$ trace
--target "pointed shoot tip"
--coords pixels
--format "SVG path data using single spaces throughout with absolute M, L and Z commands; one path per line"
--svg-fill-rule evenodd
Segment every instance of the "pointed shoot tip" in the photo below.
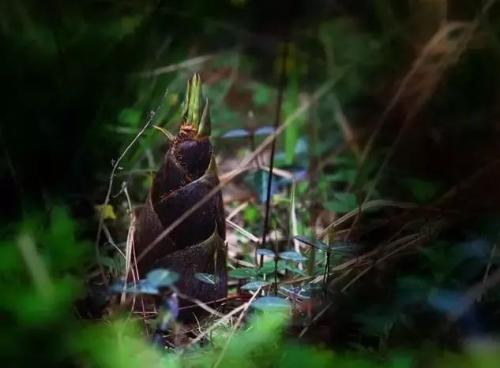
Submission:
M 186 97 L 185 98 L 183 112 L 183 125 L 190 125 L 196 130 L 198 138 L 209 137 L 211 130 L 210 114 L 208 100 L 207 98 L 203 99 L 202 92 L 202 82 L 199 74 L 195 73 L 187 83 Z

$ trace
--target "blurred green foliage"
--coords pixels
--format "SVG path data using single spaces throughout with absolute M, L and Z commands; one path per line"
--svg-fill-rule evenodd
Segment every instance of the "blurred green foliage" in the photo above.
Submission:
M 500 349 L 488 345 L 472 344 L 467 354 L 459 356 L 451 353 L 438 353 L 430 351 L 389 353 L 383 358 L 374 354 L 360 353 L 338 354 L 328 350 L 301 345 L 284 338 L 283 330 L 289 317 L 282 313 L 253 313 L 250 319 L 241 330 L 234 330 L 234 326 L 222 325 L 212 332 L 209 345 L 204 347 L 196 346 L 183 351 L 160 350 L 147 342 L 136 321 L 125 318 L 113 318 L 103 321 L 86 321 L 78 318 L 73 305 L 83 292 L 82 275 L 88 256 L 90 245 L 79 240 L 74 222 L 62 207 L 55 207 L 49 218 L 34 213 L 15 230 L 11 229 L 9 239 L 2 244 L 0 270 L 2 281 L 0 288 L 2 299 L 0 306 L 1 323 L 0 346 L 3 363 L 7 366 L 31 366 L 34 362 L 42 366 L 129 367 L 151 366 L 156 367 L 293 367 L 304 364 L 313 367 L 412 367 L 420 361 L 434 367 L 495 367 L 500 357 Z M 370 313 L 368 308 L 360 319 L 373 333 L 390 326 L 386 316 L 390 311 Z M 421 288 L 418 279 L 400 279 L 401 289 L 414 294 Z M 401 314 L 395 313 L 392 317 L 401 318 Z

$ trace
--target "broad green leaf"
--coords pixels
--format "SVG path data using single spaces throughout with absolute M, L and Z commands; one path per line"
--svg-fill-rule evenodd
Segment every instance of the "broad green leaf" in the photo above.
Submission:
M 263 248 L 259 248 L 258 250 L 257 248 L 256 254 L 260 256 L 265 256 L 274 257 L 275 255 L 274 251 L 267 249 Z
M 258 290 L 258 289 L 269 285 L 269 282 L 261 281 L 253 281 L 255 282 L 250 282 L 242 286 L 241 289 L 252 291 Z
M 285 264 L 285 269 L 288 271 L 298 275 L 305 276 L 306 274 L 303 270 L 299 269 L 295 264 Z
M 262 297 L 257 299 L 252 303 L 252 307 L 259 310 L 266 311 L 273 311 L 273 312 L 277 311 L 286 312 L 291 310 L 291 304 L 287 299 L 279 297 L 273 296 Z
M 261 126 L 255 130 L 254 135 L 259 136 L 267 136 L 273 134 L 275 131 L 274 127 L 270 126 Z
M 158 288 L 171 286 L 179 279 L 179 275 L 175 272 L 171 271 L 167 269 L 157 269 L 152 271 L 147 274 L 146 279 L 152 286 Z
M 228 276 L 234 278 L 239 279 L 243 279 L 255 277 L 257 276 L 257 270 L 253 268 L 245 268 L 241 267 L 243 268 L 237 268 L 229 271 Z
M 136 287 L 132 286 L 128 287 L 127 288 L 126 292 L 133 293 L 142 294 L 146 294 L 155 295 L 159 294 L 159 288 L 163 286 L 156 286 L 147 280 L 139 280 L 139 282 Z
M 276 266 L 274 261 L 267 261 L 269 262 L 264 262 L 263 266 L 257 272 L 261 275 L 266 275 L 274 273 Z M 278 261 L 277 266 L 277 271 L 284 271 L 285 269 L 285 263 L 282 261 Z
M 303 262 L 307 260 L 307 257 L 304 256 L 295 251 L 287 251 L 279 253 L 279 257 L 284 260 L 292 261 L 297 262 Z

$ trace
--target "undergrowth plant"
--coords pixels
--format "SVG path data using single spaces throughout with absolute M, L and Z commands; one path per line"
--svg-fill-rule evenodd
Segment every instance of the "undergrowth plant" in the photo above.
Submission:
M 283 330 L 289 318 L 288 313 L 276 312 L 272 313 L 253 311 L 248 320 L 237 329 L 229 323 L 229 319 L 211 329 L 210 344 L 204 346 L 196 344 L 179 351 L 155 347 L 145 340 L 136 319 L 117 314 L 106 317 L 101 321 L 82 320 L 75 308 L 84 295 L 83 271 L 90 258 L 88 253 L 89 245 L 79 239 L 76 224 L 63 207 L 55 207 L 49 218 L 36 214 L 14 228 L 6 229 L 6 239 L 2 241 L 0 270 L 2 274 L 0 312 L 2 316 L 0 341 L 3 363 L 7 366 L 31 366 L 34 359 L 42 366 L 77 366 L 110 368 L 121 367 L 137 368 L 146 366 L 157 367 L 294 367 L 298 365 L 308 365 L 312 367 L 411 367 L 418 360 L 417 356 L 402 352 L 390 354 L 382 361 L 363 354 L 338 354 L 321 349 L 299 345 L 284 338 Z M 436 367 L 445 367 L 451 364 L 458 367 L 492 367 L 499 352 L 492 350 L 478 350 L 472 346 L 470 352 L 462 356 L 450 353 L 437 356 L 424 354 L 423 359 Z
M 162 163 L 155 176 L 145 204 L 137 213 L 136 221 L 132 222 L 133 230 L 133 250 L 136 255 L 138 272 L 142 277 L 148 271 L 162 267 L 170 269 L 180 274 L 178 285 L 183 293 L 203 301 L 210 301 L 225 297 L 227 288 L 224 210 L 219 185 L 214 147 L 209 140 L 212 126 L 208 99 L 202 93 L 202 83 L 199 75 L 195 74 L 188 83 L 179 133 L 168 142 L 169 146 Z M 206 283 L 200 275 L 212 275 L 212 282 Z M 184 221 L 176 223 L 196 206 L 198 206 Z

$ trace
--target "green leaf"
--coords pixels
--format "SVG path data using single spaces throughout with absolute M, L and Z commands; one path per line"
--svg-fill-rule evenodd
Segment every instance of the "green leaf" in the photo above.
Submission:
M 302 236 L 296 236 L 293 238 L 303 243 L 318 249 L 321 250 L 328 250 L 329 246 L 325 243 L 321 241 L 316 239 L 312 239 Z
M 218 280 L 218 278 L 216 275 L 205 273 L 195 273 L 195 278 L 203 282 L 213 285 L 215 285 Z
M 279 297 L 273 296 L 262 297 L 257 299 L 252 303 L 252 307 L 259 310 L 266 311 L 270 311 L 274 312 L 277 311 L 286 312 L 291 309 L 291 304 L 287 299 Z
M 159 288 L 160 286 L 153 285 L 152 283 L 147 280 L 139 280 L 139 282 L 136 287 L 130 284 L 129 285 L 125 291 L 128 293 L 142 294 L 157 295 L 160 293 Z
M 171 286 L 179 279 L 179 275 L 175 272 L 171 271 L 167 269 L 157 269 L 148 273 L 146 277 L 146 281 L 152 286 L 158 288 Z
M 294 264 L 285 264 L 285 266 L 284 266 L 286 270 L 293 273 L 298 275 L 305 276 L 306 274 L 305 272 L 300 269 Z
M 158 295 L 160 292 L 158 287 L 154 286 L 146 280 L 139 280 L 137 284 L 131 283 L 126 283 L 122 281 L 119 281 L 112 285 L 109 290 L 112 294 L 113 293 L 119 294 L 123 292 L 131 294 L 137 294 Z
M 286 128 L 284 136 L 285 144 L 284 151 L 285 149 L 285 160 L 286 164 L 291 165 L 294 161 L 296 154 L 296 149 L 300 134 L 300 126 L 305 121 L 305 117 L 297 117 L 293 123 L 292 123 Z M 289 117 L 299 104 L 299 80 L 297 72 L 290 74 L 289 83 L 284 104 L 285 117 Z
M 279 253 L 279 257 L 284 260 L 292 261 L 297 262 L 303 262 L 307 260 L 307 258 L 295 251 L 287 251 Z
M 258 210 L 256 206 L 252 205 L 249 205 L 244 209 L 243 213 L 243 217 L 246 223 L 255 223 L 259 221 L 261 215 L 259 210 Z
M 228 274 L 229 276 L 230 277 L 238 279 L 245 279 L 255 277 L 257 276 L 257 270 L 253 268 L 235 268 L 237 269 L 230 270 Z
M 285 263 L 282 261 L 278 261 L 277 266 L 277 268 L 274 261 L 267 261 L 269 262 L 264 262 L 263 266 L 257 272 L 261 275 L 266 275 L 274 273 L 276 267 L 278 272 L 280 271 L 284 271 L 285 269 Z
M 96 211 L 98 214 L 98 216 L 104 220 L 116 220 L 117 216 L 114 209 L 112 205 L 109 204 L 105 205 L 101 204 L 103 205 L 95 205 L 94 207 Z
M 321 241 L 316 239 L 312 239 L 302 236 L 296 236 L 293 238 L 303 243 L 313 247 L 319 250 L 328 252 L 329 250 L 332 254 L 337 255 L 346 254 L 350 254 L 359 250 L 359 245 L 350 242 L 335 240 L 329 245 Z
M 265 256 L 274 257 L 275 255 L 274 251 L 267 249 L 263 248 L 259 248 L 258 250 L 257 248 L 256 254 L 260 256 Z
M 250 282 L 242 286 L 241 289 L 252 291 L 255 291 L 259 289 L 269 285 L 269 282 L 261 281 L 253 281 L 255 282 Z

